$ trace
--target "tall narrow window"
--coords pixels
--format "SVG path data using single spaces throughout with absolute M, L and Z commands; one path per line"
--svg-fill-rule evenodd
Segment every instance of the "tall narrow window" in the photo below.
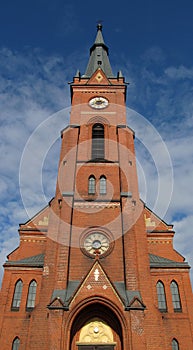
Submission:
M 28 292 L 27 302 L 26 307 L 27 309 L 31 309 L 35 307 L 35 302 L 36 294 L 37 284 L 35 280 L 34 280 L 30 282 Z
M 95 194 L 96 190 L 96 180 L 94 176 L 92 175 L 91 175 L 88 180 L 88 194 Z
M 12 345 L 12 350 L 19 350 L 20 343 L 20 339 L 17 337 L 16 337 L 13 342 Z
M 92 159 L 104 159 L 104 127 L 102 124 L 98 124 L 98 123 L 94 125 L 92 129 Z
M 180 297 L 178 285 L 175 281 L 172 281 L 170 285 L 171 292 L 172 296 L 173 307 L 175 312 L 180 312 L 182 311 Z
M 167 311 L 167 307 L 166 300 L 164 284 L 160 281 L 158 281 L 156 286 L 157 290 L 158 303 L 158 307 L 161 312 L 165 312 Z
M 179 344 L 177 340 L 175 339 L 173 339 L 172 342 L 172 350 L 179 350 L 180 348 L 179 349 Z
M 101 176 L 100 179 L 100 194 L 106 194 L 107 190 L 106 189 L 106 177 L 105 176 Z
M 24 283 L 20 280 L 18 280 L 15 285 L 14 296 L 13 295 L 12 308 L 14 310 L 19 310 L 21 299 L 23 284 Z

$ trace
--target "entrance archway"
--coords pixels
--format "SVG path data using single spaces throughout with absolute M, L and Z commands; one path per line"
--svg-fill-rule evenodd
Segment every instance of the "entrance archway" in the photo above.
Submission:
M 115 313 L 108 307 L 98 302 L 87 306 L 82 310 L 78 313 L 72 325 L 70 335 L 70 350 L 123 350 L 122 339 L 122 328 L 119 320 Z

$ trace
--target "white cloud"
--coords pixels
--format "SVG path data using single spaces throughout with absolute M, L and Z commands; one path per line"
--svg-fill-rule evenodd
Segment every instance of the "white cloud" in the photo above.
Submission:
M 163 51 L 160 47 L 156 46 L 153 46 L 145 51 L 145 52 L 141 57 L 143 62 L 143 66 L 146 65 L 146 66 L 150 66 L 151 64 L 155 64 L 155 63 L 160 66 L 161 65 L 165 62 L 166 58 L 166 57 Z
M 170 78 L 175 80 L 188 79 L 193 79 L 193 68 L 186 68 L 186 67 L 182 65 L 178 67 L 169 67 L 165 70 L 165 74 Z
M 186 260 L 187 260 L 189 264 L 193 267 L 193 229 L 193 209 L 191 214 L 179 221 L 174 222 L 174 226 L 176 230 L 175 239 L 174 241 L 175 243 L 174 247 L 180 252 L 184 252 Z M 193 281 L 193 268 L 192 268 L 190 272 L 191 272 L 191 278 Z
M 193 157 L 192 140 L 192 136 L 190 128 L 185 124 L 183 126 L 183 121 L 181 121 L 179 127 L 178 125 L 179 130 L 172 129 L 172 123 L 168 125 L 164 133 L 164 141 L 168 149 L 169 154 L 171 158 L 172 165 L 173 171 L 173 186 L 174 184 L 173 192 L 167 216 L 168 219 L 171 220 L 175 219 L 175 216 L 181 213 L 181 215 L 189 214 L 192 212 L 193 202 L 192 173 L 193 175 Z M 159 158 L 163 161 L 161 152 L 158 149 L 157 153 Z M 151 176 L 152 171 L 151 168 L 148 175 Z M 167 174 L 168 168 L 165 169 L 165 174 Z M 166 181 L 166 189 L 168 185 Z M 173 131 L 172 133 L 170 129 Z
M 27 221 L 28 217 L 20 197 L 19 178 L 19 169 L 21 157 L 26 143 L 35 128 L 51 114 L 57 110 L 69 104 L 69 95 L 68 86 L 64 87 L 64 83 L 69 81 L 68 71 L 65 67 L 63 58 L 59 56 L 45 56 L 40 50 L 28 51 L 22 53 L 14 52 L 5 48 L 0 50 L 0 97 L 1 101 L 0 120 L 0 149 L 1 157 L 0 170 L 1 174 L 0 185 L 0 225 L 1 229 L 0 240 L 0 261 L 1 267 L 6 257 L 9 252 L 17 247 L 18 241 L 18 223 Z M 39 210 L 45 204 L 37 191 L 38 190 L 35 169 L 38 163 L 39 153 L 45 140 L 48 139 L 53 131 L 53 125 L 51 130 L 47 130 L 47 134 L 42 134 L 38 141 L 38 148 L 34 148 L 34 153 L 33 164 L 32 163 L 32 156 L 29 156 L 28 163 L 33 165 L 28 172 L 29 166 L 26 166 L 26 173 L 31 179 L 31 185 L 27 190 L 33 209 L 31 213 Z M 55 175 L 57 167 L 57 160 L 59 157 L 59 146 L 58 152 L 55 156 L 55 162 L 48 158 L 49 166 L 45 164 Z M 57 130 L 55 130 L 56 138 L 60 136 L 60 131 L 66 124 L 65 118 L 60 120 L 60 125 L 56 125 Z M 52 188 L 49 193 L 53 197 L 55 187 L 52 174 Z
M 6 257 L 9 253 L 10 253 L 18 246 L 19 242 L 19 237 L 13 232 L 11 237 L 10 238 L 6 238 L 1 244 L 0 261 L 0 266 L 1 266 L 5 263 Z M 0 272 L 0 281 L 2 280 L 3 274 L 3 270 L 1 267 Z
M 135 83 L 128 92 L 128 99 L 134 108 L 143 113 L 144 117 L 150 120 L 160 134 L 163 141 L 166 145 L 171 159 L 173 171 L 173 191 L 166 215 L 162 218 L 169 223 L 174 223 L 174 228 L 176 232 L 174 239 L 174 246 L 181 254 L 185 256 L 193 267 L 193 235 L 191 231 L 192 224 L 193 202 L 193 189 L 192 185 L 193 173 L 193 153 L 192 140 L 193 130 L 193 102 L 192 98 L 193 90 L 193 68 L 188 68 L 184 66 L 176 67 L 167 67 L 167 59 L 164 63 L 165 57 L 160 52 L 160 61 L 158 49 L 155 59 L 151 57 L 152 52 L 151 49 L 145 57 L 145 65 L 137 65 L 138 70 L 129 65 L 129 73 L 126 66 L 126 74 L 131 75 L 132 79 Z M 137 145 L 137 155 L 144 174 L 139 176 L 140 192 L 147 205 L 152 209 L 158 192 L 158 180 L 161 175 L 163 186 L 160 195 L 160 200 L 159 207 L 157 211 L 158 216 L 164 210 L 165 200 L 171 190 L 171 184 L 167 179 L 168 169 L 164 163 L 165 156 L 160 147 L 161 143 L 156 144 L 150 131 L 139 124 L 134 130 L 136 131 L 136 138 L 142 139 L 144 133 L 148 139 L 149 136 L 151 148 L 146 150 L 141 144 Z M 157 167 L 158 161 L 163 172 L 156 173 Z M 154 157 L 151 151 L 153 146 L 156 155 L 158 156 Z M 147 189 L 145 190 L 143 177 L 145 176 Z M 181 231 L 179 240 L 178 229 Z M 158 62 L 159 68 L 153 62 Z M 191 273 L 192 280 L 193 282 L 193 273 Z M 122 70 L 124 74 L 124 68 Z

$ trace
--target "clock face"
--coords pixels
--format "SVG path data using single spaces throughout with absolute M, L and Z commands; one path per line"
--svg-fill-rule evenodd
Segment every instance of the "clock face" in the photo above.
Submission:
M 84 248 L 87 252 L 88 253 L 92 255 L 97 251 L 98 253 L 102 255 L 103 254 L 109 249 L 109 245 L 110 245 L 109 239 L 106 235 L 101 232 L 92 232 L 94 233 L 90 233 L 85 239 L 83 245 Z
M 101 109 L 107 107 L 108 105 L 108 100 L 102 97 L 95 97 L 93 98 L 89 101 L 89 105 L 93 108 L 97 109 Z

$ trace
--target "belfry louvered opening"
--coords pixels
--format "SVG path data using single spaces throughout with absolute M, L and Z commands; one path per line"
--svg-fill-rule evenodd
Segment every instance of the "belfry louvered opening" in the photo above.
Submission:
M 97 123 L 96 125 L 95 123 L 92 129 L 92 159 L 104 159 L 104 126 L 101 124 Z

